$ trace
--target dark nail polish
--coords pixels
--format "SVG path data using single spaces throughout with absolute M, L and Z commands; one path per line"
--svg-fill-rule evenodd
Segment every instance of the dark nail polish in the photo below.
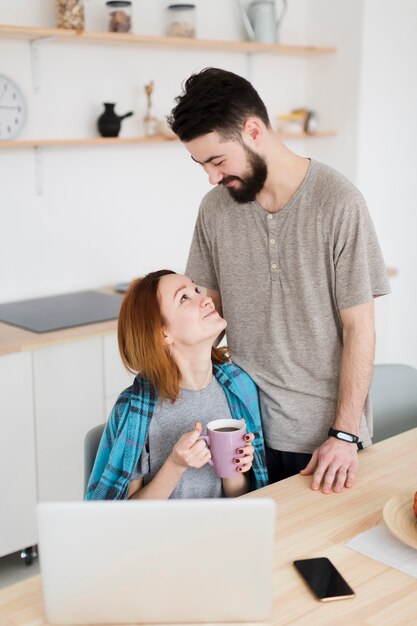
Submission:
M 239 459 L 235 458 L 234 461 L 235 464 L 237 464 L 241 461 Z
M 242 472 L 243 470 L 243 468 L 242 467 L 238 467 L 237 470 L 237 471 Z
M 244 452 L 244 450 L 242 449 L 238 449 L 238 454 L 243 454 Z
M 247 441 L 251 440 L 250 439 L 250 436 L 249 435 L 245 435 L 244 439 Z

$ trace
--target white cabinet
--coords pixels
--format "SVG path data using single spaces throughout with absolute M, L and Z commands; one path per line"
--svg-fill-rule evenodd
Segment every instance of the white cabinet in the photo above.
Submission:
M 89 339 L 35 350 L 33 354 L 34 376 L 34 394 L 37 458 L 38 500 L 75 500 L 83 498 L 83 441 L 87 431 L 105 420 L 104 404 L 103 363 L 103 337 Z
M 104 371 L 105 410 L 107 418 L 118 396 L 124 389 L 132 384 L 134 376 L 127 371 L 122 362 L 119 353 L 116 334 L 103 337 Z
M 133 377 L 124 368 L 119 355 L 116 335 L 112 334 L 36 349 L 32 351 L 0 356 L 0 414 L 1 426 L 0 449 L 0 557 L 37 543 L 35 508 L 37 501 L 78 500 L 83 499 L 84 463 L 83 445 L 85 435 L 89 429 L 106 420 L 119 393 L 132 383 Z
M 35 505 L 36 501 L 36 478 L 33 417 L 33 400 L 31 352 L 6 355 L 0 357 L 0 416 L 1 426 L 0 449 L 0 557 L 36 543 Z

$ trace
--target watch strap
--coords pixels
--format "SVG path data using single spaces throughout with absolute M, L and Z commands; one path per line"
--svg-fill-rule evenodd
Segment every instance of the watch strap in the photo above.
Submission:
M 349 443 L 355 443 L 355 444 L 359 442 L 359 437 L 351 433 L 331 428 L 329 428 L 328 435 L 336 438 L 340 440 L 345 441 Z

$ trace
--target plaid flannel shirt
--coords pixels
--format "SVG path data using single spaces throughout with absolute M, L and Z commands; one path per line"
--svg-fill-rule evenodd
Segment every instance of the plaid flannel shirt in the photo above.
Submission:
M 130 478 L 137 464 L 144 445 L 157 400 L 157 395 L 152 385 L 138 374 L 132 385 L 121 393 L 113 408 L 103 433 L 87 489 L 86 500 L 111 500 L 127 498 Z M 268 484 L 268 478 L 265 460 L 265 450 L 261 422 L 257 387 L 247 373 L 233 363 L 227 363 L 220 365 L 213 365 L 213 373 L 225 392 L 233 419 L 245 418 L 247 430 L 255 435 L 253 445 L 255 449 L 252 470 L 252 489 L 257 489 Z

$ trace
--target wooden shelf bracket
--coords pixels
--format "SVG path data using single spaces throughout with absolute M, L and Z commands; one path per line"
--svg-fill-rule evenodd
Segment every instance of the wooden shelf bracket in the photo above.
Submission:
M 29 41 L 30 47 L 31 70 L 32 78 L 32 88 L 34 95 L 40 95 L 40 66 L 39 51 L 38 40 L 34 40 Z

